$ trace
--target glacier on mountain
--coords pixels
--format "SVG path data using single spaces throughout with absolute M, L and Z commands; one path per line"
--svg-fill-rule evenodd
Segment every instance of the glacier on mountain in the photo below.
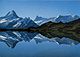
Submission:
M 18 17 L 14 10 L 13 10 L 9 12 L 5 15 L 6 16 L 0 17 L 0 28 L 7 28 L 5 29 L 9 28 L 7 29 L 16 28 L 25 28 L 34 27 L 38 27 L 38 26 L 32 19 L 28 18 L 24 18 Z

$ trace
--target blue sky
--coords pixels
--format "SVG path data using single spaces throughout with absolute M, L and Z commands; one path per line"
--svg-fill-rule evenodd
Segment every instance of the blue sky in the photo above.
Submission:
M 18 16 L 23 17 L 31 17 L 33 20 L 37 15 L 40 16 L 49 18 L 50 17 L 54 17 L 60 15 L 70 15 L 68 14 L 75 15 L 80 15 L 80 1 L 50 1 L 52 0 L 48 1 L 49 0 L 45 1 L 33 1 L 29 0 L 31 1 L 25 0 L 0 0 L 0 16 L 3 16 L 8 12 L 12 10 L 16 10 L 14 11 L 16 12 Z

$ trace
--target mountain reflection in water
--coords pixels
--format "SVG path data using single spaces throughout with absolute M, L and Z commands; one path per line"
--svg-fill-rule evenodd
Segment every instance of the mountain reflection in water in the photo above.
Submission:
M 63 38 L 55 37 L 54 35 L 50 38 L 47 36 L 46 35 L 48 34 L 44 34 L 44 37 L 43 35 L 36 32 L 35 33 L 29 32 L 23 32 L 15 31 L 17 32 L 13 31 L 8 31 L 4 32 L 0 32 L 0 42 L 2 42 L 6 43 L 9 47 L 14 48 L 18 42 L 25 41 L 26 43 L 26 41 L 30 42 L 32 39 L 35 40 L 36 44 L 41 43 L 47 41 L 51 42 L 55 42 L 59 44 L 64 44 L 75 45 L 79 43 L 78 38 L 77 41 L 75 39 L 77 38 L 72 39 L 72 38 L 61 37 Z M 74 38 L 74 35 L 70 36 L 72 37 L 73 36 Z M 45 36 L 46 36 L 47 37 L 45 37 Z

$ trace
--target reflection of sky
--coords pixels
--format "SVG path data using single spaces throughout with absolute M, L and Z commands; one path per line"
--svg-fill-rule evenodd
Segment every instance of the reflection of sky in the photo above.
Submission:
M 60 15 L 64 15 L 69 14 L 76 15 L 74 14 L 80 15 L 79 11 L 80 13 L 80 2 L 78 1 L 55 1 L 57 2 L 53 1 L 30 1 L 26 0 L 28 1 L 24 0 L 1 0 L 0 3 L 0 16 L 1 16 L 5 15 L 8 11 L 13 10 L 15 10 L 18 15 L 22 17 L 30 17 L 35 18 L 35 16 L 40 15 L 38 16 L 48 17 L 52 17 Z

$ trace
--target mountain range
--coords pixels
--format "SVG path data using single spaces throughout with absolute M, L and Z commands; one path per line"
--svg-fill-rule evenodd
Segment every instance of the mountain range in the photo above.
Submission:
M 28 17 L 27 19 L 27 17 L 23 18 L 18 16 L 17 15 L 13 9 L 12 11 L 8 12 L 5 16 L 1 17 L 0 18 L 0 28 L 12 29 L 15 28 L 25 28 L 34 27 L 38 27 L 38 25 L 32 20 Z
M 36 17 L 33 21 L 33 19 L 30 19 L 30 17 L 26 18 L 28 17 L 23 18 L 18 16 L 15 12 L 14 10 L 10 11 L 5 15 L 6 16 L 0 17 L 0 28 L 7 28 L 5 29 L 9 28 L 7 29 L 16 28 L 26 28 L 33 27 L 37 27 L 45 23 L 50 21 L 58 23 L 59 22 L 63 22 L 64 23 L 72 21 L 77 19 L 80 18 L 78 15 L 73 16 L 69 15 L 63 16 L 59 15 L 58 17 L 46 18 L 41 17 L 37 16 Z
M 32 40 L 33 38 L 37 44 L 40 43 L 47 41 L 51 42 L 55 42 L 59 44 L 68 44 L 73 45 L 74 43 L 74 45 L 79 43 L 80 41 L 79 37 L 77 36 L 80 36 L 79 34 L 80 32 L 79 32 L 80 30 L 79 31 L 80 25 L 80 17 L 76 15 L 74 16 L 69 15 L 63 16 L 59 15 L 61 16 L 49 18 L 45 18 L 37 16 L 36 17 L 34 20 L 29 17 L 27 18 L 28 17 L 23 18 L 18 16 L 13 9 L 12 11 L 8 12 L 5 16 L 1 17 L 0 18 L 0 29 L 19 29 L 19 28 L 23 29 L 32 28 L 34 31 L 35 27 L 37 31 L 38 30 L 40 34 L 36 33 L 38 32 L 31 33 L 33 32 L 29 32 L 23 31 L 25 32 L 18 31 L 14 32 L 16 31 L 8 31 L 0 32 L 0 42 L 2 42 L 6 43 L 9 47 L 14 48 L 18 42 L 20 42 L 24 40 L 24 41 L 28 41 L 28 42 Z M 72 28 L 74 31 L 69 30 Z M 68 38 L 63 37 L 65 36 Z M 78 30 L 79 33 L 77 33 Z M 72 37 L 70 38 L 67 37 Z M 76 29 L 77 31 L 75 31 Z M 51 37 L 53 38 L 50 38 Z
M 62 22 L 63 23 L 67 23 L 71 21 L 76 20 L 80 18 L 78 15 L 73 16 L 69 15 L 63 16 L 59 15 L 58 17 L 46 18 L 41 17 L 37 16 L 34 21 L 35 21 L 35 24 L 36 22 L 39 26 L 50 21 L 57 23 Z

